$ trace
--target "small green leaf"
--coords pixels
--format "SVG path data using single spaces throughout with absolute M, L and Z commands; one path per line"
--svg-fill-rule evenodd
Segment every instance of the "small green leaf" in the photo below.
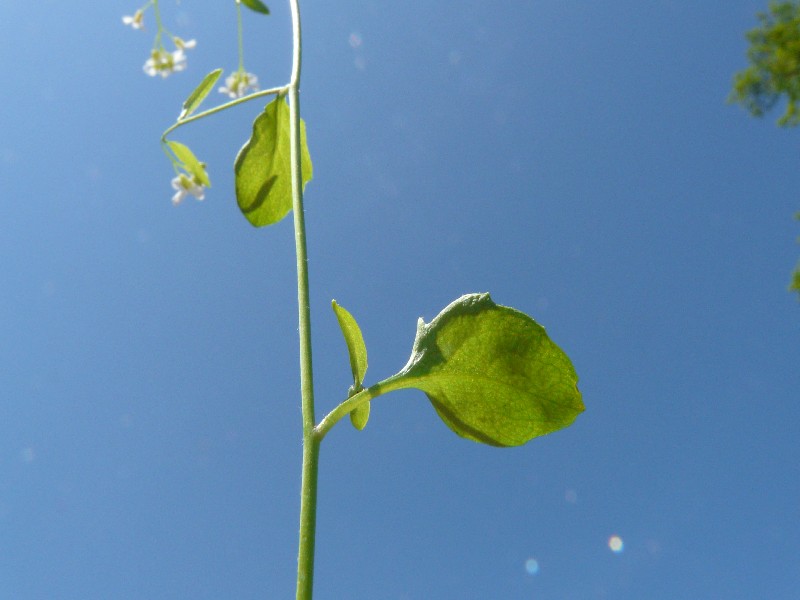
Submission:
M 353 316 L 345 309 L 333 300 L 332 305 L 344 337 L 348 350 L 355 392 L 360 391 L 368 365 L 366 347 L 361 330 Z
M 429 325 L 420 319 L 411 357 L 403 370 L 394 377 L 395 387 L 413 387 L 424 391 L 445 424 L 462 437 L 496 446 L 517 446 L 537 437 L 570 425 L 584 408 L 577 386 L 577 376 L 571 362 L 564 352 L 550 340 L 544 329 L 528 316 L 512 308 L 496 305 L 487 294 L 469 294 L 448 305 Z
M 181 120 L 191 115 L 197 109 L 213 88 L 223 71 L 222 69 L 217 69 L 205 76 L 201 82 L 183 103 L 183 108 L 177 120 Z
M 366 347 L 361 330 L 353 316 L 333 299 L 332 305 L 344 337 L 348 350 L 353 381 L 349 393 L 349 397 L 362 390 L 363 381 L 368 365 Z M 370 412 L 370 404 L 368 400 L 349 413 L 351 422 L 356 429 L 361 430 L 366 426 Z
M 371 401 L 367 401 L 360 405 L 349 413 L 350 419 L 353 426 L 360 431 L 364 429 L 369 418 Z
M 240 0 L 243 5 L 249 8 L 254 11 L 259 13 L 268 15 L 270 12 L 268 8 L 264 3 L 259 0 Z
M 207 187 L 211 186 L 210 181 L 206 172 L 205 167 L 195 156 L 189 148 L 183 144 L 175 141 L 167 141 L 166 143 L 175 156 L 182 164 L 188 172 L 195 176 L 201 183 Z
M 283 219 L 292 208 L 291 179 L 290 122 L 288 105 L 283 97 L 278 97 L 267 105 L 264 111 L 254 120 L 252 136 L 239 151 L 234 166 L 236 195 L 239 208 L 252 225 L 260 227 L 276 223 Z M 312 165 L 306 142 L 305 123 L 301 119 L 301 161 L 303 188 L 312 177 Z

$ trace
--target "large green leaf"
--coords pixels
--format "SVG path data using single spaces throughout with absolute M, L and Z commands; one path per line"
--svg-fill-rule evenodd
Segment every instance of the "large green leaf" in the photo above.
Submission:
M 253 226 L 260 227 L 276 223 L 283 219 L 292 208 L 291 176 L 290 128 L 289 107 L 283 97 L 278 97 L 267 105 L 264 111 L 254 120 L 252 136 L 239 151 L 234 165 L 237 202 L 241 211 Z M 303 187 L 312 177 L 312 165 L 306 142 L 305 124 L 301 119 L 301 160 Z
M 222 69 L 217 69 L 205 76 L 201 82 L 183 103 L 182 110 L 177 120 L 181 120 L 189 116 L 199 107 L 202 102 L 208 95 L 221 75 L 223 71 Z
M 354 317 L 345 309 L 333 300 L 332 305 L 347 345 L 353 379 L 353 385 L 350 389 L 349 393 L 350 397 L 362 389 L 363 380 L 368 366 L 366 346 L 360 329 Z M 370 412 L 370 401 L 360 405 L 350 413 L 351 422 L 359 431 L 366 427 Z
M 550 340 L 543 328 L 527 315 L 514 309 L 495 304 L 488 294 L 469 294 L 449 304 L 429 325 L 420 319 L 411 357 L 403 370 L 391 379 L 393 388 L 413 387 L 424 391 L 443 421 L 460 436 L 495 446 L 517 446 L 537 437 L 570 425 L 584 408 L 577 386 L 577 376 L 570 360 L 562 350 Z

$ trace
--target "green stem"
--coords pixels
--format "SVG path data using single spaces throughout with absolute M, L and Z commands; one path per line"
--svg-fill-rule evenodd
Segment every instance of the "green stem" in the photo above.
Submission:
M 302 477 L 300 526 L 299 537 L 298 568 L 296 595 L 296 600 L 311 600 L 313 591 L 314 554 L 315 544 L 317 490 L 319 450 L 320 440 L 313 433 L 308 436 L 304 435 Z
M 162 143 L 168 134 L 180 127 L 187 124 L 240 104 L 262 97 L 266 96 L 283 94 L 287 92 L 289 86 L 284 86 L 258 91 L 243 97 L 232 100 L 223 104 L 196 114 L 178 121 L 168 128 L 161 136 Z
M 238 45 L 238 56 L 239 60 L 238 71 L 243 73 L 244 69 L 243 37 L 242 16 L 241 5 L 240 0 L 237 0 L 236 4 L 237 6 L 237 23 Z
M 153 0 L 152 4 L 154 9 L 154 19 L 155 17 L 157 32 L 156 30 L 155 46 L 160 48 L 160 43 L 162 35 L 164 29 L 161 18 L 160 9 L 159 5 L 158 0 Z
M 416 379 L 407 376 L 401 372 L 397 374 L 360 391 L 341 403 L 323 418 L 315 429 L 316 437 L 320 442 L 335 424 L 346 415 L 363 403 L 374 399 L 391 391 L 415 387 Z
M 297 266 L 300 351 L 300 364 L 303 434 L 303 455 L 297 585 L 296 600 L 312 600 L 313 582 L 319 443 L 315 429 L 309 290 L 307 253 L 302 188 L 302 170 L 300 146 L 300 117 L 299 86 L 302 48 L 299 0 L 290 0 L 293 29 L 293 69 L 288 91 L 290 106 L 290 135 L 292 194 Z

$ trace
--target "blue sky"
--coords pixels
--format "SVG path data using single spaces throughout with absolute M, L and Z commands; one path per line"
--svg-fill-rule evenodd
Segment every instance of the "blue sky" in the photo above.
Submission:
M 369 352 L 368 384 L 395 373 L 407 360 L 419 315 L 427 320 L 463 293 L 490 291 L 495 301 L 530 313 L 574 360 L 587 410 L 572 427 L 512 450 L 480 446 L 451 434 L 418 391 L 397 392 L 375 401 L 368 428 L 358 433 L 343 421 L 322 444 L 315 597 L 321 600 L 794 598 L 800 582 L 800 457 L 797 444 L 800 320 L 797 298 L 785 290 L 800 251 L 793 213 L 800 208 L 800 137 L 773 125 L 778 113 L 760 121 L 725 103 L 733 72 L 744 67 L 745 33 L 766 3 L 740 0 L 718 3 L 642 2 L 390 3 L 364 0 L 303 7 L 305 36 L 302 105 L 315 170 L 307 200 L 318 413 L 322 416 L 346 396 L 350 366 L 329 301 L 334 297 L 359 320 Z M 163 2 L 164 21 L 175 34 L 199 40 L 186 71 L 161 81 L 142 73 L 155 29 L 135 33 L 120 22 L 138 6 L 122 2 L 0 3 L 0 45 L 5 81 L 0 90 L 0 454 L 0 597 L 24 600 L 291 598 L 294 588 L 301 439 L 291 221 L 256 231 L 240 215 L 233 200 L 232 162 L 261 106 L 258 100 L 175 133 L 208 163 L 213 185 L 205 201 L 170 205 L 172 172 L 157 143 L 177 115 L 183 99 L 208 70 L 236 67 L 234 2 Z M 245 15 L 246 62 L 266 87 L 287 82 L 290 64 L 289 9 L 273 1 L 273 16 Z M 621 553 L 608 548 L 612 535 L 623 540 Z

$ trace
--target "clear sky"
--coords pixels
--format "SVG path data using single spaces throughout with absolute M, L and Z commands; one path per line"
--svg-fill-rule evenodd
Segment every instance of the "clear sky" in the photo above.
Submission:
M 322 446 L 316 582 L 318 600 L 794 599 L 800 586 L 800 408 L 800 303 L 786 290 L 799 247 L 800 135 L 775 127 L 776 113 L 759 122 L 725 101 L 733 72 L 745 66 L 745 33 L 767 0 L 679 1 L 398 2 L 304 2 L 303 108 L 315 177 L 306 189 L 318 412 L 321 416 L 345 397 L 350 380 L 348 357 L 329 303 L 333 297 L 357 317 L 369 348 L 368 384 L 393 374 L 407 361 L 419 315 L 428 320 L 460 294 L 482 291 L 535 317 L 574 361 L 587 409 L 572 427 L 514 449 L 489 448 L 457 437 L 441 423 L 420 391 L 397 392 L 375 401 L 369 426 L 360 433 L 342 421 Z M 142 72 L 155 29 L 149 14 L 145 33 L 122 26 L 135 2 L 0 2 L 0 257 L 0 598 L 16 600 L 203 600 L 293 598 L 300 463 L 300 426 L 292 221 L 256 231 L 240 214 L 233 199 L 232 162 L 263 102 L 256 101 L 177 132 L 208 164 L 213 186 L 204 201 L 170 205 L 172 171 L 158 146 L 159 135 L 177 116 L 182 101 L 207 71 L 237 66 L 234 2 L 162 0 L 165 24 L 179 36 L 198 39 L 185 71 L 162 81 Z M 272 16 L 245 15 L 246 65 L 267 86 L 286 84 L 290 66 L 289 8 L 271 0 Z

